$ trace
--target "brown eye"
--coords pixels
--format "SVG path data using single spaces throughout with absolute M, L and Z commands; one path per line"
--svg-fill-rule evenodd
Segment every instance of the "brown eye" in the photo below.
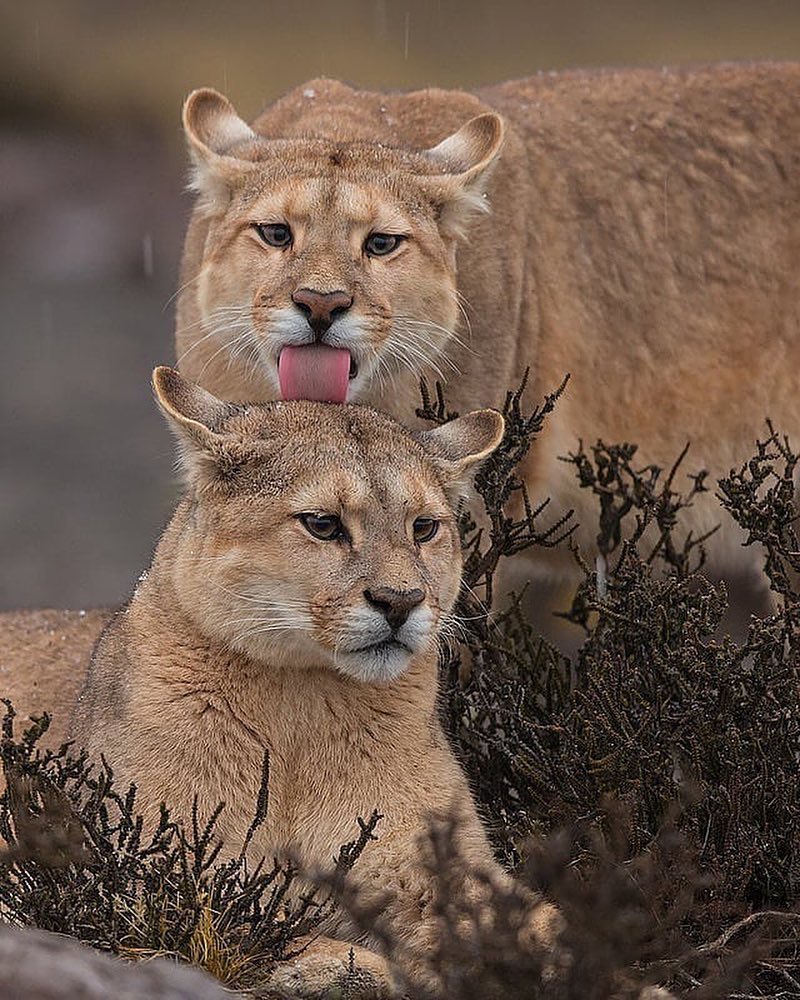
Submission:
M 338 516 L 326 514 L 302 513 L 297 517 L 305 528 L 312 536 L 321 540 L 331 541 L 347 537 L 343 526 Z
M 264 243 L 270 246 L 278 248 L 284 248 L 289 247 L 292 243 L 292 233 L 290 227 L 284 224 L 261 224 L 253 223 L 252 225 L 255 230 Z
M 432 540 L 438 532 L 439 526 L 439 521 L 430 517 L 418 517 L 413 524 L 413 536 L 416 543 L 421 544 Z
M 394 251 L 402 241 L 404 237 L 395 234 L 377 233 L 372 233 L 366 240 L 364 244 L 364 250 L 367 255 L 372 257 L 388 255 Z

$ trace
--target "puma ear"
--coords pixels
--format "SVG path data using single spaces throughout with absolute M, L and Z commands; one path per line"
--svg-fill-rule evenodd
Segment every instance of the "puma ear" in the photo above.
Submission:
M 465 183 L 470 183 L 483 174 L 496 158 L 502 146 L 504 134 L 504 125 L 501 117 L 494 113 L 485 113 L 471 119 L 457 131 L 423 153 L 426 157 L 441 166 L 446 173 L 458 177 Z
M 237 439 L 221 430 L 225 419 L 241 411 L 241 406 L 220 400 L 199 386 L 188 381 L 176 370 L 163 366 L 154 369 L 152 383 L 156 399 L 178 441 L 180 463 L 189 486 L 205 486 L 241 462 L 241 456 L 236 454 Z
M 494 113 L 485 113 L 470 120 L 456 132 L 423 153 L 425 157 L 441 169 L 442 174 L 421 178 L 440 207 L 440 225 L 453 236 L 461 236 L 464 223 L 474 211 L 489 211 L 489 205 L 484 195 L 487 181 L 503 145 L 505 128 L 502 117 Z
M 227 202 L 231 183 L 248 169 L 249 161 L 242 159 L 232 152 L 241 143 L 257 140 L 258 136 L 237 113 L 231 103 L 221 94 L 209 87 L 191 92 L 183 104 L 182 120 L 192 162 L 190 188 L 213 203 L 221 201 Z
M 469 413 L 430 430 L 418 432 L 415 436 L 432 458 L 444 475 L 446 491 L 455 504 L 467 492 L 470 481 L 480 463 L 494 451 L 502 440 L 505 428 L 504 418 L 497 410 L 483 409 Z

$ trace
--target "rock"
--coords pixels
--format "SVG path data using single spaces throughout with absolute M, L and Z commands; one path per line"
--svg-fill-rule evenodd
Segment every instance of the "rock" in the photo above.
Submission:
M 231 994 L 209 976 L 199 970 L 164 959 L 131 964 L 101 953 L 66 937 L 35 929 L 21 929 L 0 925 L 0 996 L 5 1000 L 108 1000 L 112 997 L 116 1000 L 231 1000 Z

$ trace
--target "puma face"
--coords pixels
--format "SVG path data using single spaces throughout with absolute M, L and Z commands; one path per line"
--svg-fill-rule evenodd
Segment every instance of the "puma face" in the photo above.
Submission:
M 198 208 L 208 225 L 193 289 L 199 318 L 180 334 L 179 368 L 202 384 L 215 385 L 214 374 L 220 367 L 242 366 L 249 378 L 258 378 L 264 397 L 341 402 L 380 398 L 400 375 L 432 375 L 443 381 L 453 365 L 446 352 L 456 334 L 459 315 L 455 267 L 455 242 L 474 209 L 485 209 L 484 182 L 502 142 L 502 123 L 496 114 L 479 115 L 431 150 L 411 151 L 389 148 L 376 142 L 335 142 L 319 139 L 267 139 L 253 132 L 221 95 L 205 90 L 192 93 L 184 109 L 184 123 L 194 164 L 193 185 L 199 195 Z
M 498 443 L 503 431 L 503 418 L 493 410 L 476 411 L 436 429 L 413 435 L 388 417 L 366 408 L 299 401 L 246 406 L 224 402 L 163 367 L 154 376 L 157 397 L 179 439 L 188 488 L 180 513 L 184 526 L 172 556 L 174 585 L 184 610 L 205 633 L 257 661 L 309 668 L 330 668 L 363 682 L 388 682 L 402 674 L 416 655 L 434 651 L 441 635 L 452 627 L 451 613 L 460 585 L 461 553 L 455 506 L 474 468 Z

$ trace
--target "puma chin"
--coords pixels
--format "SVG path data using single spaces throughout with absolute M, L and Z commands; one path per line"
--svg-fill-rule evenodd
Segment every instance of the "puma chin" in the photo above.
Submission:
M 360 680 L 369 681 L 386 681 L 394 679 L 404 672 L 414 654 L 422 652 L 431 644 L 434 617 L 428 608 L 413 609 L 406 621 L 398 628 L 392 628 L 383 616 L 365 609 L 359 609 L 353 612 L 342 640 L 335 651 L 333 663 L 339 671 Z

